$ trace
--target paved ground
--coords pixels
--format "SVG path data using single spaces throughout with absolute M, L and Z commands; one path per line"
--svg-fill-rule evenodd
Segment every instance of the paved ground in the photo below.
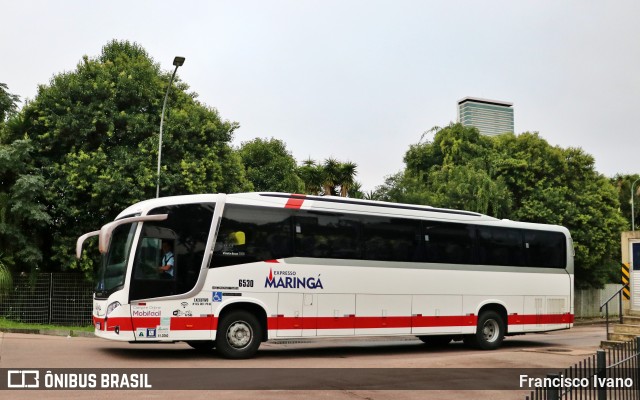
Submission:
M 258 356 L 250 360 L 232 361 L 221 359 L 215 352 L 199 353 L 182 343 L 159 345 L 137 345 L 109 341 L 88 337 L 77 337 L 0 333 L 0 369 L 29 368 L 105 368 L 126 369 L 142 372 L 151 368 L 178 368 L 195 374 L 220 368 L 226 370 L 235 369 L 229 379 L 245 379 L 252 382 L 263 379 L 286 368 L 293 368 L 289 379 L 301 381 L 303 373 L 318 368 L 338 368 L 340 372 L 368 368 L 387 368 L 399 371 L 413 371 L 424 372 L 426 367 L 433 374 L 448 373 L 452 376 L 441 376 L 448 391 L 382 390 L 283 390 L 167 391 L 120 391 L 116 392 L 60 391 L 39 391 L 37 395 L 46 398 L 105 398 L 133 396 L 137 399 L 181 398 L 200 399 L 222 398 L 227 399 L 399 399 L 523 399 L 526 391 L 477 391 L 459 390 L 467 383 L 490 378 L 488 368 L 501 368 L 518 372 L 530 368 L 550 368 L 560 370 L 578 362 L 594 352 L 605 335 L 603 325 L 581 325 L 571 330 L 506 338 L 502 348 L 496 351 L 477 351 L 456 343 L 445 348 L 429 349 L 413 337 L 354 339 L 304 340 L 289 340 L 263 344 Z M 6 391 L 0 393 L 0 398 L 34 398 L 34 392 Z M 464 380 L 457 374 L 466 367 Z

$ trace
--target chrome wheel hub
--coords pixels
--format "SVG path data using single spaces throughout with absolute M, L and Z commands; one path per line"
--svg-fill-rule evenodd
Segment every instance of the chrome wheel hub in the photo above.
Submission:
M 243 321 L 236 321 L 230 325 L 228 329 L 226 334 L 228 342 L 231 346 L 237 349 L 241 349 L 247 347 L 251 343 L 253 334 L 251 327 L 247 323 Z
M 491 319 L 486 321 L 483 326 L 482 333 L 484 338 L 486 342 L 493 342 L 498 339 L 499 333 L 499 326 L 496 320 Z

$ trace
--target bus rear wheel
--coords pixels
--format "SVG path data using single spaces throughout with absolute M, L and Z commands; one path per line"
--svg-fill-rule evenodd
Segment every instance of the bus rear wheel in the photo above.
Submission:
M 233 311 L 223 317 L 219 323 L 216 335 L 216 346 L 219 353 L 224 357 L 230 359 L 244 359 L 253 357 L 256 353 L 261 343 L 262 331 L 259 321 L 252 313 L 242 310 Z
M 500 314 L 491 310 L 489 310 L 481 313 L 478 322 L 476 332 L 474 335 L 469 335 L 464 338 L 464 343 L 485 350 L 493 350 L 499 348 L 504 338 L 506 330 L 505 322 Z

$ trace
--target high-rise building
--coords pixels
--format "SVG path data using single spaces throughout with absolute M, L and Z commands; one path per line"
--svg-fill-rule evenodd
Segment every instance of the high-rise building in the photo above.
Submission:
M 465 126 L 472 126 L 478 128 L 481 134 L 489 136 L 494 136 L 508 132 L 514 132 L 514 116 L 513 103 L 472 97 L 466 97 L 458 101 L 458 122 Z

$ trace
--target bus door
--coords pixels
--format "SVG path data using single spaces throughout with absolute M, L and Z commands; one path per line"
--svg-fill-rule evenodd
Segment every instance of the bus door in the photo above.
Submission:
M 129 297 L 133 330 L 137 341 L 174 340 L 212 340 L 213 317 L 212 308 L 213 300 L 211 291 L 203 291 L 193 297 L 181 296 L 193 290 L 200 275 L 207 272 L 202 266 L 214 208 L 214 204 L 185 204 L 158 208 L 158 213 L 168 213 L 168 218 L 163 221 L 145 222 L 137 245 L 131 278 Z

